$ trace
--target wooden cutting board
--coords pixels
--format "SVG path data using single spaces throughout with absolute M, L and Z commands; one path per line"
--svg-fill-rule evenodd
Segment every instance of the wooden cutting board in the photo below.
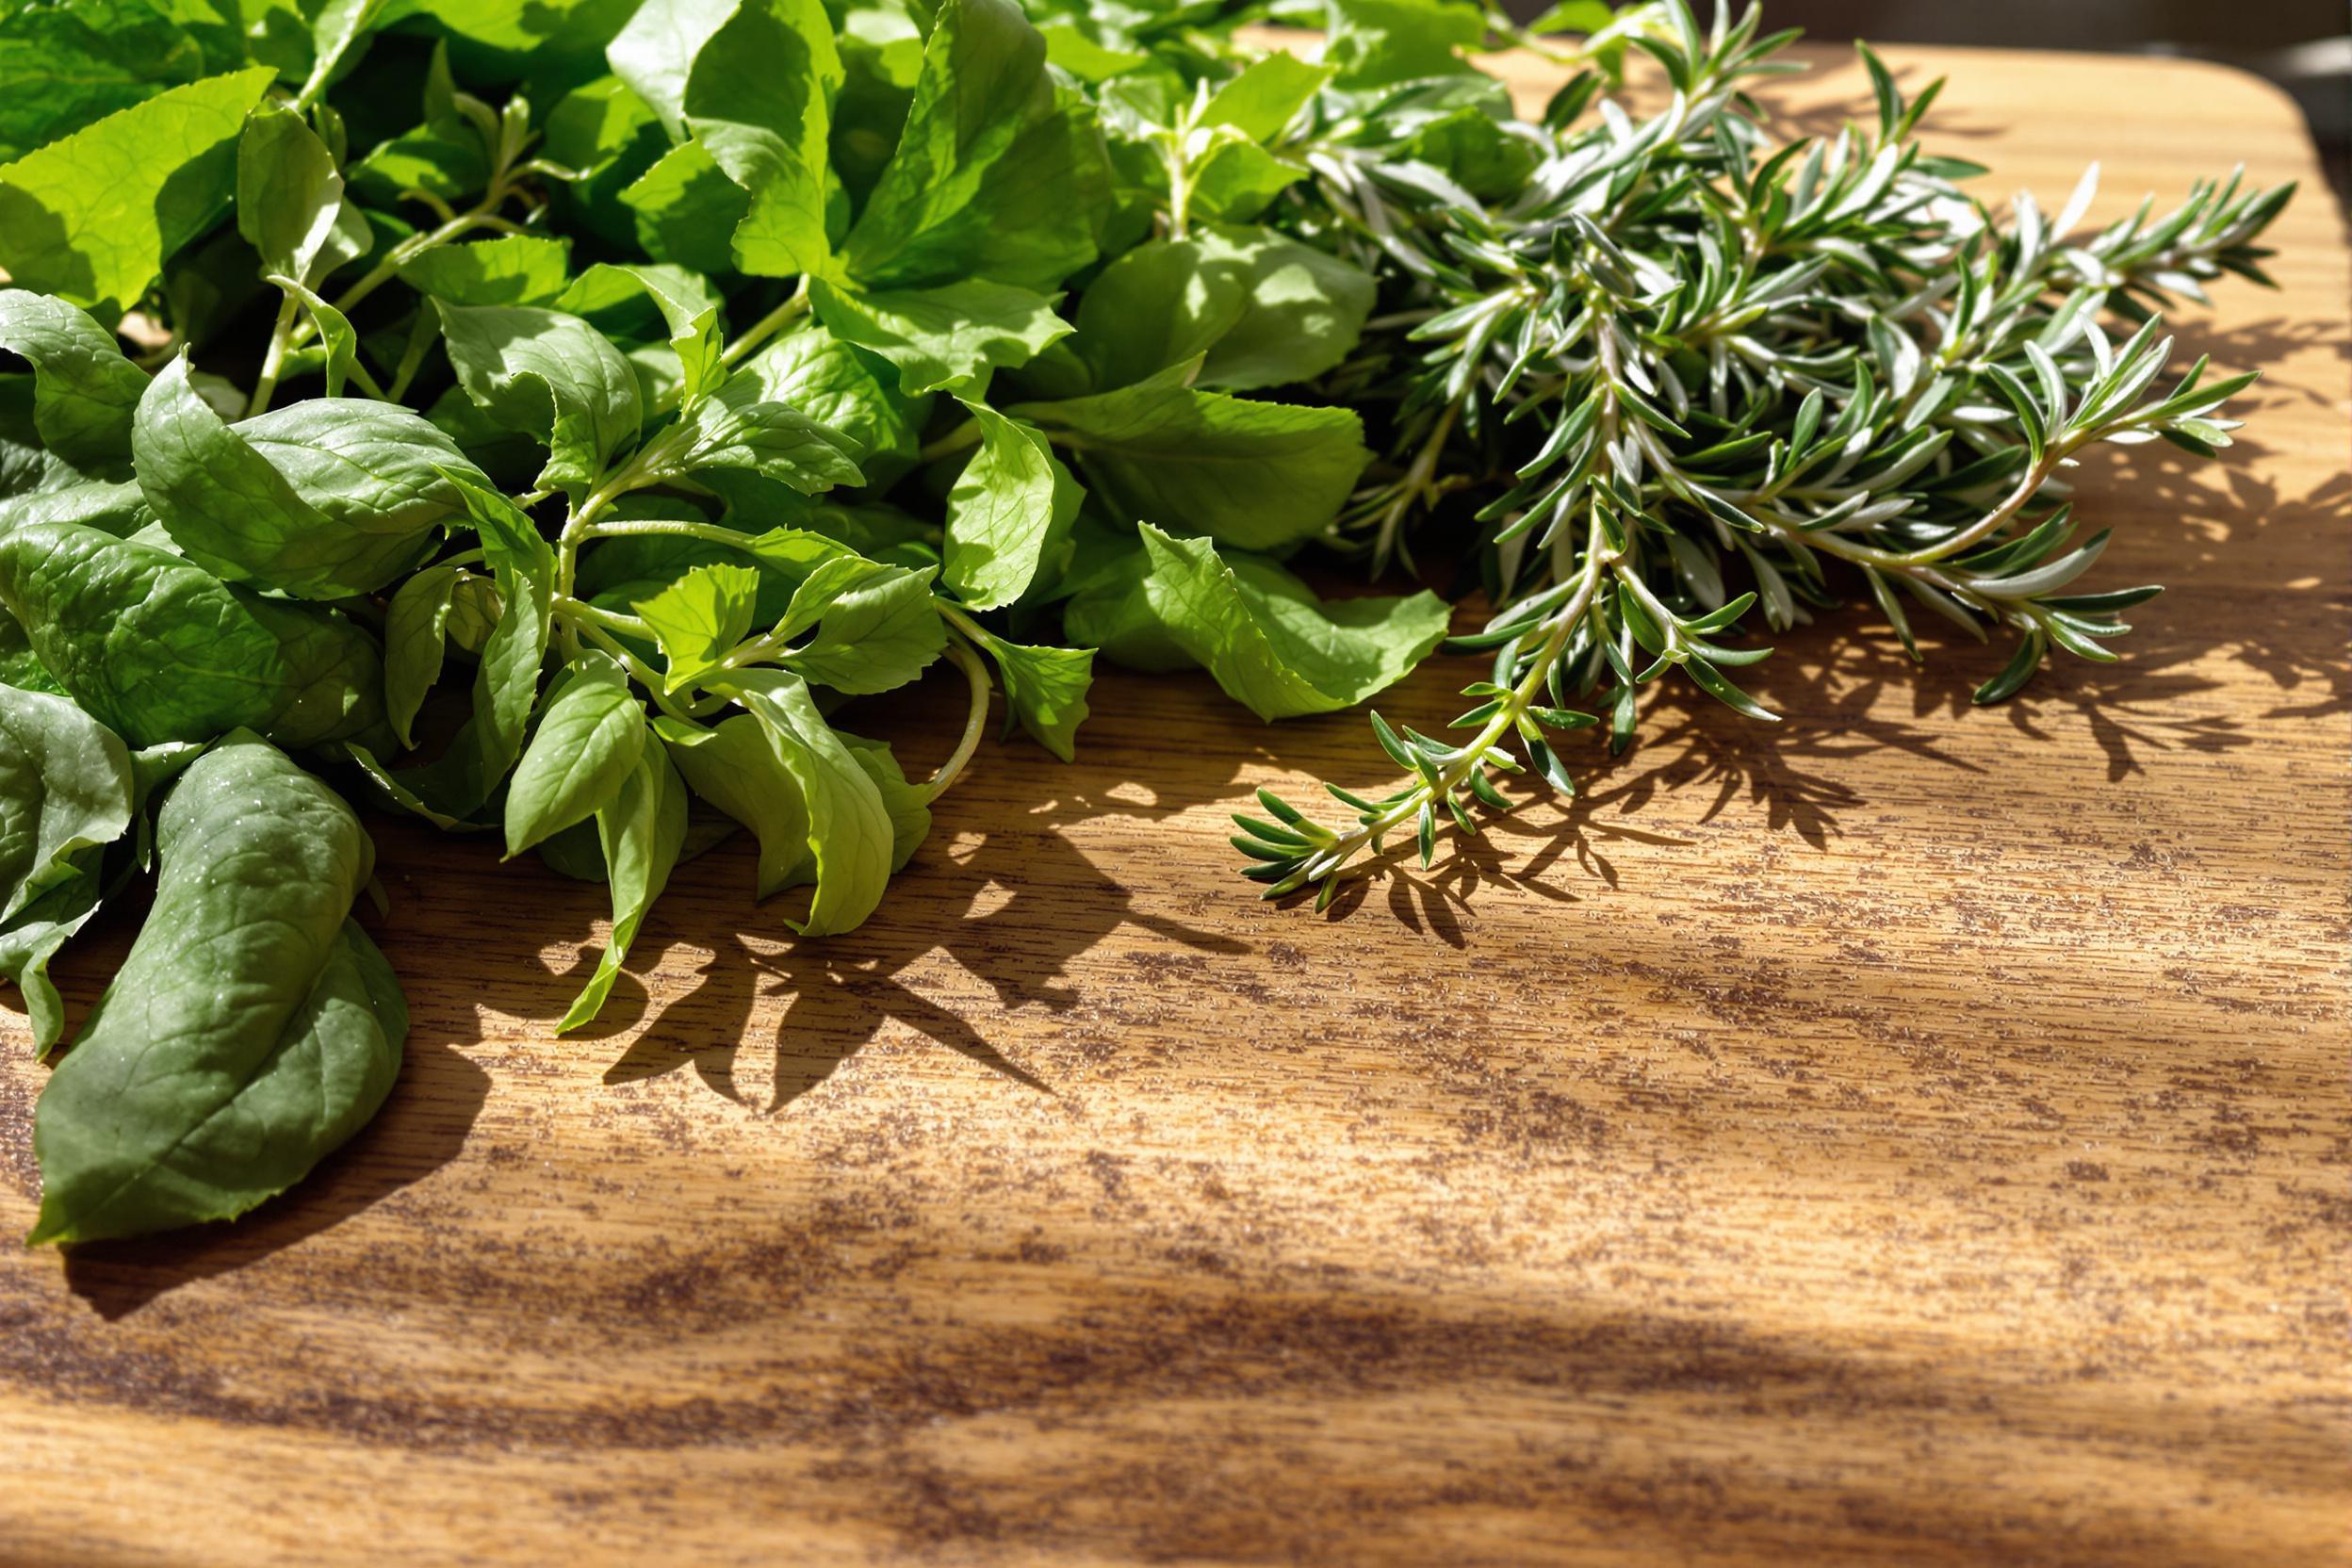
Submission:
M 2276 231 L 2278 294 L 2235 286 L 2180 326 L 2185 347 L 2269 373 L 2225 463 L 2191 466 L 2155 447 L 2085 463 L 2082 508 L 2118 530 L 2101 581 L 2168 580 L 2115 668 L 2063 663 L 2005 710 L 1970 711 L 1966 694 L 2004 654 L 1948 645 L 1918 673 L 1866 613 L 1789 636 L 1752 683 L 1788 720 L 1760 727 L 1670 684 L 1639 747 L 1567 811 L 1532 804 L 1438 874 L 1382 876 L 1329 917 L 1253 903 L 1225 852 L 1223 818 L 1255 784 L 1386 783 L 1360 716 L 1260 727 L 1200 679 L 1104 678 L 1077 765 L 991 745 L 872 924 L 805 947 L 749 902 L 750 856 L 730 848 L 684 868 L 652 919 L 603 1033 L 550 1037 L 599 935 L 598 891 L 385 820 L 376 825 L 394 910 L 378 928 L 416 1007 L 405 1079 L 378 1123 L 290 1199 L 213 1234 L 0 1261 L 0 1561 L 24 1563 L 950 1562 L 2300 1564 L 2345 1560 L 2347 815 L 2347 259 L 2340 220 L 2291 102 L 2248 77 L 2182 62 L 1896 50 L 1907 84 L 1952 74 L 1935 140 L 2060 204 L 2086 158 L 2105 163 L 2099 217 L 2245 158 L 2255 180 L 2307 183 Z M 42 1077 L 11 1014 L 0 1048 L 0 1233 L 34 1215 L 30 1111 Z M 1434 664 L 1383 707 L 1422 726 L 1447 717 L 1465 669 Z M 1828 54 L 1790 106 L 1867 103 L 1860 73 Z M 84 1006 L 130 935 L 119 923 L 65 967 Z M 957 700 L 943 681 L 903 745 L 927 767 Z

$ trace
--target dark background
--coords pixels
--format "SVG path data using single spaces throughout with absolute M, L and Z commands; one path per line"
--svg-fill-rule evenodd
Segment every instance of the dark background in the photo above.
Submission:
M 2352 137 L 2352 40 L 2346 0 L 1763 0 L 1767 29 L 1796 25 L 1815 41 L 1907 42 L 2167 54 L 2208 58 L 2256 72 L 2290 90 L 2304 106 L 2340 200 L 2347 193 L 2347 139 Z M 1505 0 L 1511 13 L 1529 20 L 1546 8 L 1550 0 Z

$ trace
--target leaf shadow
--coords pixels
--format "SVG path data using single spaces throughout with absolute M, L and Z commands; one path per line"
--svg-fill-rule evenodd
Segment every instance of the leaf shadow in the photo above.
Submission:
M 1063 829 L 1110 814 L 1161 821 L 1184 808 L 1164 792 L 1148 802 L 1066 790 L 1050 803 L 1003 824 L 1001 807 L 964 815 L 945 796 L 932 840 L 894 882 L 885 907 L 857 931 L 822 940 L 797 941 L 731 930 L 710 944 L 696 986 L 655 1013 L 604 1074 L 608 1084 L 631 1083 L 687 1068 L 718 1095 L 760 1114 L 775 1114 L 819 1086 L 893 1021 L 1032 1091 L 1051 1095 L 1053 1087 L 985 1037 L 966 1014 L 909 972 L 935 955 L 949 957 L 1003 1009 L 1067 1013 L 1081 1000 L 1067 979 L 1071 963 L 1126 926 L 1206 954 L 1234 955 L 1247 948 L 1232 937 L 1194 928 L 1138 906 L 1130 890 L 1078 849 Z M 659 904 L 646 930 L 649 941 L 704 945 L 708 932 L 690 911 L 713 906 L 748 913 L 749 849 L 739 846 L 710 856 L 710 892 Z M 745 1056 L 754 1017 L 774 1011 L 774 999 L 785 999 L 774 1027 L 769 1087 L 760 1093 Z M 754 915 L 761 929 L 780 933 L 780 921 Z

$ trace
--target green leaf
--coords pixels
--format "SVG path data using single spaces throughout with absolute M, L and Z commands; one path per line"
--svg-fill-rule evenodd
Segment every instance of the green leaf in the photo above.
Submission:
M 1039 24 L 1039 32 L 1046 43 L 1046 60 L 1087 83 L 1100 82 L 1147 63 L 1152 57 L 1146 50 L 1107 47 L 1070 22 L 1047 22 Z
M 270 274 L 266 280 L 299 300 L 316 325 L 324 353 L 323 371 L 327 398 L 338 398 L 346 382 L 353 381 L 381 400 L 381 390 L 359 358 L 359 338 L 345 316 L 313 290 L 285 274 Z
M 129 458 L 132 417 L 149 377 L 123 356 L 114 336 L 81 311 L 58 300 L 19 288 L 0 289 L 0 345 L 30 362 L 34 373 L 33 424 L 44 445 L 67 462 L 86 466 L 114 464 Z
M 127 829 L 133 804 L 130 757 L 121 739 L 64 697 L 0 686 L 0 923 L 12 920 L 39 896 L 74 877 L 78 852 L 114 841 Z
M 375 1114 L 397 1076 L 408 1020 L 397 981 L 348 911 L 371 868 L 372 847 L 348 806 L 264 742 L 235 731 L 188 767 L 163 807 L 157 842 L 162 868 L 153 909 L 78 1041 L 49 1078 L 35 1111 L 34 1147 L 44 1183 L 40 1216 L 28 1242 L 81 1242 L 236 1217 L 297 1182 Z
M 313 67 L 299 98 L 303 106 L 316 102 L 326 90 L 357 63 L 377 28 L 391 18 L 399 0 L 326 0 L 312 16 Z M 404 8 L 429 11 L 429 4 Z
M 428 766 L 399 776 L 404 787 L 434 810 L 453 818 L 468 816 L 487 801 L 521 754 L 549 639 L 555 564 L 551 548 L 527 517 L 504 497 L 465 479 L 449 476 L 479 532 L 499 600 L 499 613 L 482 648 L 472 693 L 472 713 L 441 759 Z
M 1196 216 L 1244 223 L 1258 217 L 1282 191 L 1307 175 L 1306 166 L 1274 155 L 1234 131 L 1211 132 L 1211 147 L 1193 171 L 1190 188 L 1190 212 Z
M 956 481 L 948 498 L 943 576 L 956 594 L 975 611 L 998 608 L 1020 598 L 1036 576 L 1050 541 L 1070 530 L 1083 496 L 1040 433 L 976 401 L 962 404 L 983 432 L 982 445 Z
M 354 735 L 381 721 L 381 675 L 371 641 L 336 612 L 253 595 L 163 549 L 66 521 L 22 525 L 0 536 L 0 601 L 22 625 L 41 662 L 82 708 L 138 747 L 172 741 L 204 741 L 241 726 L 261 727 L 292 747 Z
M 1454 51 L 1478 46 L 1486 37 L 1485 20 L 1477 6 L 1446 0 L 1331 0 L 1332 24 L 1323 58 L 1337 73 L 1335 81 L 1343 88 L 1364 89 L 1465 69 Z
M 852 757 L 876 787 L 892 827 L 891 874 L 903 870 L 929 834 L 933 819 L 927 806 L 932 794 L 924 785 L 907 781 L 889 743 L 837 730 L 838 737 Z
M 388 601 L 384 626 L 385 716 L 403 749 L 415 746 L 412 727 L 427 694 L 439 678 L 445 657 L 448 626 L 458 584 L 465 575 L 459 567 L 433 566 L 407 577 Z
M 1010 718 L 1061 760 L 1074 760 L 1074 734 L 1090 713 L 1086 698 L 1090 686 L 1095 649 L 1022 645 L 982 631 L 977 639 L 995 662 L 1004 688 Z
M 299 115 L 266 102 L 247 120 L 237 147 L 236 207 L 237 231 L 260 257 L 262 272 L 287 275 L 302 285 L 314 284 L 367 250 L 369 237 L 365 220 L 344 202 L 344 184 L 335 156 Z
M 864 482 L 846 437 L 783 402 L 759 400 L 761 384 L 755 378 L 729 381 L 695 416 L 696 436 L 678 465 L 681 472 L 713 467 L 749 469 L 804 495 Z
M 188 384 L 188 362 L 182 357 L 152 380 L 138 411 L 133 441 L 139 487 L 166 531 L 188 558 L 228 580 L 248 580 L 301 597 L 330 598 L 372 593 L 412 568 L 444 521 L 463 512 L 464 502 L 442 470 L 474 472 L 449 438 L 420 416 L 398 405 L 353 400 L 314 398 L 230 427 Z
M 816 270 L 828 263 L 829 139 L 832 102 L 844 78 L 831 22 L 819 0 L 745 0 L 697 56 L 683 97 L 687 122 L 714 163 L 750 194 L 748 208 L 732 235 L 731 247 L 738 268 L 753 276 L 789 276 Z
M 125 755 L 120 795 L 114 794 L 113 760 L 122 743 L 101 728 L 94 747 L 79 733 L 64 737 L 76 754 L 58 765 L 76 781 L 68 788 L 79 790 L 95 781 L 107 801 L 91 827 L 93 839 L 121 816 L 133 829 L 132 842 L 120 845 L 120 834 L 74 849 L 60 861 L 57 874 L 38 893 L 0 923 L 0 972 L 22 990 L 36 1051 L 45 1054 L 64 1037 L 62 1002 L 46 971 L 51 958 L 129 877 L 150 865 L 153 850 L 145 806 L 152 793 L 177 775 L 202 748 L 193 744 L 169 744 Z M 37 764 L 46 770 L 53 759 L 40 758 Z
M 687 793 L 662 745 L 642 744 L 635 763 L 613 798 L 597 811 L 594 819 L 608 874 L 613 918 L 606 947 L 590 979 L 555 1029 L 560 1035 L 591 1023 L 604 1004 L 645 915 L 664 886 L 678 858 L 686 832 Z
M 77 862 L 71 876 L 32 901 L 13 918 L 0 923 L 0 974 L 17 986 L 22 994 L 35 1051 L 45 1054 L 64 1037 L 63 1001 L 47 972 L 49 962 L 62 947 L 100 908 L 106 891 L 93 854 Z
M 631 213 L 638 242 L 655 261 L 676 264 L 700 273 L 724 274 L 734 270 L 733 235 L 750 210 L 751 197 L 729 178 L 700 143 L 687 142 L 674 147 L 620 193 L 619 200 Z
M 676 692 L 717 667 L 749 633 L 754 622 L 760 574 L 748 565 L 714 564 L 694 567 L 658 595 L 634 606 L 635 612 L 652 629 L 666 662 L 664 691 Z
M 721 325 L 722 302 L 706 279 L 683 269 L 662 264 L 632 266 L 598 262 L 566 286 L 555 305 L 603 328 L 607 318 L 622 315 L 632 301 L 648 301 L 658 312 L 671 350 L 678 355 L 680 367 L 680 413 L 690 416 L 727 379 Z
M 814 683 L 858 695 L 892 690 L 916 678 L 945 648 L 945 630 L 929 590 L 931 572 L 877 564 L 852 557 L 827 563 L 802 584 L 776 633 L 785 638 L 812 624 L 816 634 L 783 658 L 786 667 Z
M 572 660 L 569 679 L 552 700 L 514 770 L 504 807 L 505 849 L 509 858 L 574 825 L 586 821 L 616 797 L 638 763 L 647 734 L 644 711 L 618 662 L 593 650 Z
M 888 361 L 841 339 L 819 322 L 807 321 L 773 339 L 738 368 L 734 380 L 748 389 L 756 385 L 760 400 L 784 402 L 849 439 L 854 449 L 850 453 L 870 484 L 888 484 L 914 465 L 932 401 L 928 397 L 910 397 L 900 390 L 898 372 Z
M 836 935 L 860 925 L 879 903 L 892 867 L 896 829 L 877 785 L 825 722 L 804 680 L 781 671 L 750 671 L 742 674 L 741 700 L 760 722 L 781 764 L 798 785 L 808 815 L 808 845 L 813 861 L 815 890 L 807 918 L 787 923 L 803 936 Z
M 139 0 L 53 0 L 52 4 L 17 6 L 0 20 L 0 159 L 13 158 L 204 74 L 204 52 L 189 32 L 162 10 Z
M 641 417 L 636 378 L 628 362 L 604 336 L 577 317 L 537 307 L 467 307 L 438 303 L 446 342 L 460 384 L 476 406 L 501 427 L 531 435 L 549 448 L 549 458 L 538 477 L 538 487 L 589 488 L 639 433 Z
M 1226 561 L 1206 539 L 1176 539 L 1148 525 L 1141 530 L 1148 565 L 1140 585 L 1145 602 L 1170 637 L 1213 676 L 1226 692 L 1266 720 L 1333 710 L 1359 703 L 1402 678 L 1444 638 L 1450 612 L 1445 601 L 1426 592 L 1403 598 L 1360 598 L 1325 602 L 1276 564 L 1244 556 Z
M 687 136 L 685 96 L 697 60 L 710 41 L 742 9 L 743 0 L 649 0 L 639 6 L 604 50 L 614 75 L 629 86 L 655 114 L 672 141 L 682 141 Z
M 910 397 L 972 382 L 990 369 L 1021 366 L 1072 329 L 1054 311 L 1054 299 L 1023 288 L 975 279 L 925 289 L 869 292 L 838 288 L 821 278 L 812 282 L 811 298 L 820 321 L 838 338 L 878 354 L 899 368 L 901 389 Z
M 1074 343 L 1101 388 L 1123 387 L 1203 355 L 1193 385 L 1248 390 L 1309 380 L 1337 366 L 1354 349 L 1376 293 L 1372 278 L 1348 263 L 1264 229 L 1234 226 L 1198 230 L 1186 240 L 1149 240 L 1107 266 L 1080 300 Z
M 936 15 L 899 144 L 841 247 L 845 272 L 869 291 L 927 287 L 977 277 L 1033 289 L 1048 289 L 1094 258 L 1097 223 L 1108 196 L 1108 165 L 1100 132 L 1082 95 L 1057 91 L 1046 65 L 1046 43 L 1011 0 L 946 0 Z
M 1207 126 L 1231 126 L 1254 142 L 1272 142 L 1323 86 L 1336 74 L 1331 66 L 1310 64 L 1287 53 L 1276 52 L 1262 57 L 1216 89 L 1200 120 Z
M 92 528 L 119 538 L 131 537 L 155 521 L 136 482 L 91 481 L 54 490 L 15 497 L 0 503 L 0 531 L 41 522 L 71 522 Z
M 217 221 L 236 188 L 236 140 L 247 114 L 269 86 L 275 73 L 259 66 L 178 87 L 106 118 L 0 168 L 0 267 L 21 286 L 58 296 L 112 320 L 137 302 L 169 256 Z
M 1320 532 L 1346 500 L 1370 456 L 1362 440 L 1362 422 L 1353 412 L 1243 400 L 1168 384 L 1164 380 L 1073 400 L 1014 406 L 1008 413 L 1041 427 L 1075 452 L 1095 494 L 1111 515 L 1206 533 L 1223 543 L 1254 549 L 1270 549 Z
M 552 306 L 569 286 L 570 240 L 536 235 L 510 235 L 474 243 L 436 245 L 402 263 L 397 272 L 401 281 L 424 294 L 457 307 Z
M 808 815 L 798 784 L 760 720 L 745 712 L 705 728 L 664 716 L 654 721 L 655 733 L 665 743 L 671 760 L 693 792 L 753 831 L 759 844 L 755 895 L 761 900 L 813 877 Z

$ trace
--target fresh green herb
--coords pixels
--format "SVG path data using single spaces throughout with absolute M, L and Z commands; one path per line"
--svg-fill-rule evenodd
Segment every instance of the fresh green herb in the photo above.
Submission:
M 647 0 L 617 24 L 608 8 L 342 0 L 247 31 L 160 0 L 68 0 L 0 21 L 0 346 L 24 368 L 0 381 L 0 970 L 22 988 L 42 1050 L 64 1037 L 48 960 L 117 890 L 155 864 L 154 911 L 35 1114 L 45 1194 L 35 1240 L 74 1241 L 233 1216 L 297 1181 L 384 1100 L 406 1025 L 397 984 L 349 913 L 373 857 L 337 787 L 609 887 L 612 934 L 559 1031 L 592 1022 L 677 863 L 740 825 L 758 841 L 754 893 L 806 937 L 847 932 L 874 914 L 985 740 L 989 713 L 1070 758 L 1098 655 L 1142 669 L 1199 668 L 1264 719 L 1350 708 L 1396 681 L 1443 642 L 1452 610 L 1429 591 L 1324 598 L 1295 570 L 1301 551 L 1465 561 L 1491 606 L 1462 743 L 1372 726 L 1409 784 L 1333 829 L 1268 793 L 1235 841 L 1271 894 L 1332 888 L 1394 834 L 1429 856 L 1515 770 L 1570 788 L 1561 737 L 1590 727 L 1630 743 L 1640 686 L 1675 667 L 1736 709 L 1767 717 L 1727 674 L 1765 654 L 1745 636 L 1866 592 L 1906 642 L 1917 607 L 2020 642 L 1984 701 L 2014 692 L 2052 646 L 2097 659 L 2146 589 L 2082 590 L 2103 536 L 2077 541 L 2056 482 L 2086 443 L 2165 439 L 2198 453 L 2229 444 L 2219 406 L 2245 380 L 2174 379 L 2151 312 L 2225 271 L 2260 278 L 2258 237 L 2287 192 L 2202 187 L 2180 211 L 2076 235 L 2088 183 L 2054 221 L 2023 198 L 2002 218 L 1962 193 L 1970 168 L 1919 149 L 1919 115 L 1874 60 L 1876 120 L 1825 141 L 1781 143 L 1742 89 L 1783 68 L 1753 15 L 1702 31 L 1680 2 L 1563 5 L 1530 30 L 1460 0 L 1344 0 L 1271 10 L 1331 29 L 1319 62 L 1235 41 L 1264 7 L 869 0 L 841 19 L 811 0 Z M 923 777 L 841 724 L 945 662 L 971 701 L 953 752 Z M 1542 123 L 1524 123 L 1462 51 L 1532 46 L 1575 70 Z M 1642 118 L 1612 96 L 1628 62 L 1666 76 L 1671 106 Z

